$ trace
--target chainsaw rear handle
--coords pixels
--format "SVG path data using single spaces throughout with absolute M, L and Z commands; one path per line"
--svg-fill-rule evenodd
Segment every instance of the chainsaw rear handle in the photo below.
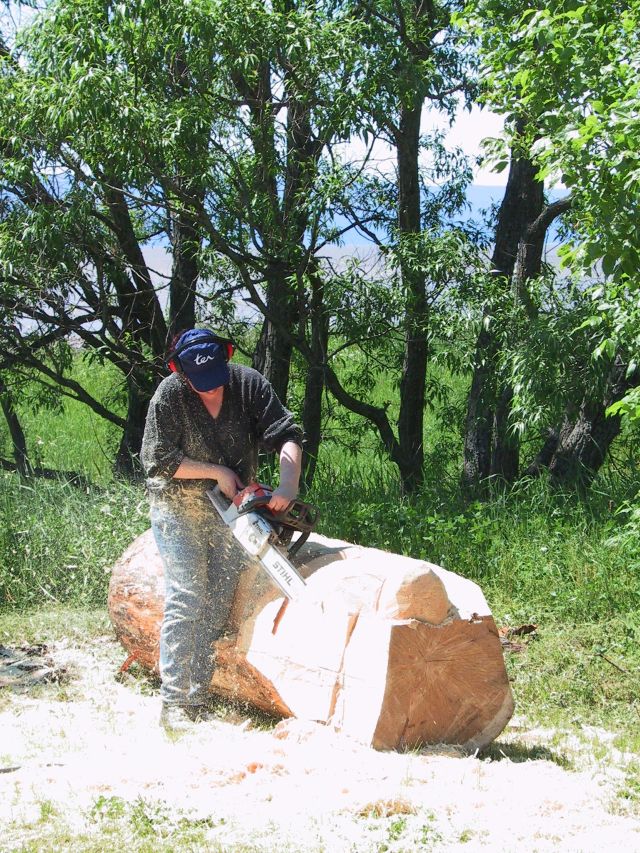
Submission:
M 316 526 L 319 515 L 319 511 L 317 507 L 298 500 L 292 500 L 285 509 L 278 512 L 271 511 L 268 507 L 271 497 L 268 495 L 264 496 L 254 497 L 244 501 L 238 509 L 238 515 L 253 511 L 260 511 L 265 518 L 292 527 L 297 530 L 310 532 Z
M 294 556 L 306 541 L 317 523 L 319 516 L 319 511 L 317 507 L 299 500 L 292 500 L 285 509 L 278 512 L 271 511 L 268 506 L 274 490 L 269 486 L 258 483 L 253 483 L 248 486 L 234 498 L 233 502 L 239 515 L 255 511 L 268 523 L 273 527 L 282 546 L 286 548 L 290 557 Z M 301 533 L 293 543 L 292 537 L 294 531 Z
M 319 509 L 315 506 L 296 499 L 292 500 L 285 509 L 278 512 L 271 511 L 268 506 L 274 491 L 270 486 L 259 483 L 252 483 L 234 497 L 233 502 L 239 514 L 255 511 L 259 511 L 266 519 L 302 532 L 310 532 L 316 526 L 319 516 Z

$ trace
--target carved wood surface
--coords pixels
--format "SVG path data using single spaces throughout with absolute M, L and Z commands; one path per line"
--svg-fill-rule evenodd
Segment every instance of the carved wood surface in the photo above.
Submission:
M 459 744 L 467 748 L 482 748 L 500 733 L 514 710 L 497 630 L 481 590 L 475 583 L 427 562 L 335 540 L 313 534 L 298 556 L 297 563 L 308 584 L 301 600 L 287 603 L 259 566 L 253 565 L 242 574 L 225 636 L 215 644 L 216 666 L 211 687 L 213 692 L 249 703 L 270 713 L 316 720 L 330 724 L 379 749 L 413 748 L 429 743 Z M 163 567 L 150 530 L 136 539 L 113 568 L 108 607 L 119 640 L 141 665 L 156 669 L 163 607 Z

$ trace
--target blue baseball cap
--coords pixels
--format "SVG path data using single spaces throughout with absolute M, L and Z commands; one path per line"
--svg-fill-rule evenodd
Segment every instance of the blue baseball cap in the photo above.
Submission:
M 204 329 L 190 329 L 182 334 L 176 343 L 174 351 L 174 357 L 179 360 L 180 368 L 195 390 L 203 392 L 210 391 L 229 382 L 229 370 L 227 362 L 227 346 L 211 332 Z

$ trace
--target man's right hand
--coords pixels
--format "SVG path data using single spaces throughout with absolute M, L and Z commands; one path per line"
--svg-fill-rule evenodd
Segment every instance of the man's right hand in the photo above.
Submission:
M 238 492 L 245 488 L 245 486 L 233 470 L 225 466 L 220 465 L 216 465 L 214 476 L 222 493 L 230 500 L 234 498 Z

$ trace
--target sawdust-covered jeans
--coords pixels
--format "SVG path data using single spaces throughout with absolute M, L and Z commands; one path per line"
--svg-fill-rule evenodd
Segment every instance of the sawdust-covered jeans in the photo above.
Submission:
M 202 704 L 206 699 L 213 671 L 213 643 L 223 634 L 242 565 L 230 533 L 205 496 L 186 494 L 166 500 L 151 500 L 151 524 L 165 572 L 165 609 L 160 638 L 161 697 L 163 702 L 190 705 Z

